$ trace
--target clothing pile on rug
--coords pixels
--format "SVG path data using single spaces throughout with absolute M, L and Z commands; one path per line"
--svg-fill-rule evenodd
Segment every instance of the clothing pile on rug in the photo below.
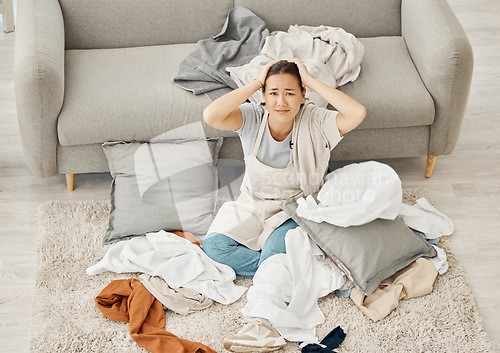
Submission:
M 234 283 L 236 275 L 233 269 L 226 265 L 218 263 L 209 258 L 201 248 L 190 241 L 174 234 L 163 230 L 155 233 L 149 233 L 144 236 L 140 236 L 116 243 L 109 248 L 102 260 L 87 269 L 87 274 L 94 275 L 108 271 L 119 273 L 143 273 L 152 276 L 160 276 L 170 288 L 188 288 L 222 304 L 231 304 L 240 298 L 247 289 Z
M 217 353 L 213 350 L 203 344 L 179 338 L 165 330 L 166 320 L 162 304 L 153 296 L 139 280 L 134 278 L 127 280 L 115 280 L 105 287 L 96 298 L 96 302 L 98 309 L 110 320 L 129 322 L 130 334 L 134 341 L 151 352 L 156 353 L 170 352 L 173 353 L 193 353 L 197 352 L 204 353 Z
M 287 232 L 286 237 L 286 254 L 277 254 L 264 261 L 257 271 L 253 279 L 253 285 L 249 290 L 247 296 L 248 301 L 241 311 L 245 318 L 262 318 L 268 320 L 284 338 L 293 341 L 318 342 L 315 333 L 315 327 L 325 321 L 317 303 L 318 299 L 339 289 L 344 289 L 348 281 L 346 276 L 337 266 L 334 260 L 325 253 L 308 235 L 300 226 Z M 319 204 L 311 197 L 298 199 L 297 215 L 318 222 L 326 222 L 345 227 L 365 224 L 378 218 L 394 220 L 398 215 L 416 233 L 429 242 L 436 243 L 440 236 L 453 234 L 454 228 L 451 220 L 432 206 L 428 201 L 422 198 L 413 206 L 403 204 L 401 182 L 395 171 L 387 165 L 373 161 L 369 161 L 340 168 L 327 175 L 325 183 L 318 194 Z M 382 282 L 374 292 L 366 295 L 356 287 L 346 290 L 355 304 L 373 321 L 382 320 L 397 306 L 400 300 L 431 294 L 436 275 L 445 273 L 448 267 L 445 251 L 432 244 L 438 255 L 431 258 L 420 258 Z M 360 180 L 359 184 L 352 180 Z
M 317 197 L 319 203 L 306 197 L 299 202 L 298 215 L 326 222 L 333 222 L 348 227 L 383 217 L 389 219 L 400 216 L 415 233 L 432 244 L 438 254 L 432 258 L 420 258 L 380 283 L 376 290 L 367 295 L 353 285 L 331 257 L 326 254 L 300 226 L 287 232 L 285 239 L 287 253 L 273 255 L 263 262 L 253 278 L 253 284 L 247 292 L 247 304 L 240 310 L 247 323 L 237 334 L 227 336 L 223 343 L 225 348 L 235 352 L 270 351 L 283 347 L 285 340 L 299 342 L 302 352 L 330 352 L 333 348 L 328 348 L 316 338 L 315 327 L 324 322 L 324 316 L 318 305 L 318 299 L 333 292 L 350 297 L 355 305 L 373 321 L 382 320 L 398 306 L 400 300 L 431 294 L 436 276 L 446 272 L 448 265 L 445 252 L 437 246 L 441 236 L 452 234 L 454 228 L 449 218 L 437 210 L 425 199 L 420 199 L 412 206 L 402 204 L 401 182 L 390 167 L 381 163 L 371 161 L 347 166 L 329 174 Z M 247 288 L 235 284 L 236 275 L 231 267 L 213 261 L 205 254 L 196 238 L 188 233 L 160 231 L 122 241 L 111 246 L 101 261 L 87 269 L 89 276 L 109 271 L 118 273 L 141 272 L 139 280 L 113 281 L 96 299 L 96 303 L 105 316 L 111 319 L 130 322 L 130 334 L 136 342 L 153 351 L 178 346 L 201 347 L 202 351 L 211 353 L 211 349 L 199 343 L 182 340 L 165 331 L 163 308 L 185 315 L 207 308 L 215 301 L 224 304 L 230 304 L 241 298 Z M 361 184 L 345 182 L 356 175 L 387 176 L 376 182 Z M 343 208 L 340 200 L 348 200 L 338 193 L 350 192 L 360 197 L 350 198 Z M 135 300 L 139 295 L 148 299 Z

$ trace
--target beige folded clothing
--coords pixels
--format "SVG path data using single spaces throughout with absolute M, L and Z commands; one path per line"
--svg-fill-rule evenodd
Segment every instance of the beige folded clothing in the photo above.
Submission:
M 420 258 L 409 265 L 392 276 L 383 281 L 374 292 L 366 296 L 357 288 L 353 288 L 350 296 L 353 301 L 360 309 L 365 314 L 375 322 L 384 318 L 394 309 L 398 306 L 400 300 L 422 296 L 432 292 L 434 282 L 438 274 L 434 265 L 430 260 Z
M 204 310 L 213 304 L 213 300 L 189 288 L 171 288 L 161 277 L 148 275 L 149 274 L 141 274 L 139 278 L 141 282 L 153 296 L 157 299 L 167 308 L 179 314 L 184 315 L 198 311 Z
M 284 346 L 286 343 L 275 327 L 266 324 L 258 318 L 248 319 L 244 318 L 243 320 L 247 323 L 234 335 L 230 335 L 224 338 L 223 343 L 224 348 L 232 352 L 268 352 L 276 350 Z

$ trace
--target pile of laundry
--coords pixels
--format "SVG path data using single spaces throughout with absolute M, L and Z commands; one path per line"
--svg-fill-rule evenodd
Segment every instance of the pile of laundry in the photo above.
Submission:
M 259 318 L 273 326 L 284 339 L 314 344 L 318 343 L 314 327 L 324 322 L 324 316 L 318 305 L 318 299 L 335 291 L 342 296 L 350 296 L 354 303 L 373 321 L 381 320 L 397 307 L 400 300 L 431 294 L 436 275 L 445 273 L 448 268 L 445 252 L 436 245 L 441 236 L 453 234 L 454 228 L 451 220 L 435 208 L 424 198 L 419 199 L 414 206 L 403 204 L 401 182 L 395 171 L 386 164 L 370 161 L 340 168 L 327 175 L 325 183 L 317 195 L 318 203 L 310 196 L 298 200 L 297 215 L 316 222 L 326 222 L 343 227 L 347 227 L 365 224 L 378 218 L 394 220 L 398 216 L 418 235 L 432 244 L 438 255 L 431 258 L 420 258 L 380 283 L 377 289 L 368 295 L 355 287 L 331 257 L 326 254 L 308 235 L 300 226 L 286 233 L 286 254 L 277 254 L 264 261 L 257 271 L 247 295 L 248 301 L 241 311 L 245 318 Z
M 318 347 L 326 347 L 316 336 L 315 327 L 324 322 L 324 316 L 318 305 L 318 299 L 334 292 L 342 296 L 349 296 L 362 312 L 374 321 L 381 320 L 397 307 L 400 300 L 421 296 L 431 292 L 437 275 L 445 273 L 448 268 L 445 251 L 437 246 L 441 236 L 452 234 L 454 229 L 452 221 L 421 197 L 413 207 L 402 203 L 401 181 L 393 169 L 382 163 L 371 161 L 357 164 L 352 164 L 328 174 L 316 200 L 310 197 L 299 199 L 297 212 L 301 217 L 318 222 L 328 222 L 337 226 L 348 227 L 367 223 L 378 218 L 391 219 L 399 216 L 418 235 L 430 243 L 438 255 L 432 258 L 420 258 L 380 283 L 376 290 L 367 296 L 353 284 L 332 258 L 325 253 L 300 226 L 287 232 L 285 240 L 287 253 L 274 255 L 263 262 L 253 278 L 253 284 L 247 292 L 247 301 L 241 312 L 247 323 L 238 333 L 226 337 L 223 346 L 232 351 L 270 351 L 285 345 L 285 340 L 299 342 L 303 352 L 313 352 Z M 208 308 L 214 301 L 224 304 L 230 304 L 241 298 L 247 289 L 234 283 L 236 276 L 232 268 L 211 260 L 203 251 L 195 237 L 188 233 L 160 231 L 120 242 L 111 246 L 101 261 L 87 269 L 89 276 L 109 271 L 118 273 L 141 272 L 139 279 L 113 281 L 96 299 L 96 303 L 105 316 L 113 320 L 130 321 L 132 337 L 145 348 L 160 351 L 165 344 L 194 345 L 204 352 L 213 352 L 207 346 L 175 337 L 164 330 L 163 307 L 184 315 Z M 139 317 L 122 313 L 127 312 L 133 313 L 150 311 L 159 318 L 156 322 L 157 327 L 153 330 L 147 316 Z M 333 330 L 323 341 L 334 336 L 338 346 L 347 332 L 345 327 Z
M 96 298 L 96 304 L 103 314 L 111 320 L 118 320 L 130 323 L 130 335 L 138 344 L 152 352 L 195 352 L 214 353 L 212 349 L 202 344 L 179 338 L 165 330 L 165 320 L 164 307 L 179 314 L 184 315 L 205 309 L 211 306 L 214 301 L 224 304 L 231 304 L 240 298 L 245 292 L 247 288 L 234 284 L 236 275 L 233 269 L 226 265 L 215 262 L 207 256 L 194 236 L 189 233 L 159 231 L 116 243 L 109 248 L 102 260 L 87 269 L 87 274 L 94 275 L 109 271 L 117 273 L 142 273 L 138 279 L 112 281 Z
M 290 60 L 296 58 L 300 59 L 313 77 L 333 87 L 337 87 L 356 80 L 360 72 L 364 49 L 362 43 L 353 35 L 338 27 L 322 26 L 290 26 L 288 31 L 269 32 L 264 21 L 245 7 L 237 6 L 230 10 L 221 32 L 213 37 L 199 41 L 197 49 L 180 63 L 178 72 L 173 80 L 178 86 L 195 94 L 205 94 L 212 100 L 234 89 L 244 86 L 257 77 L 260 68 L 275 59 Z M 306 97 L 320 107 L 326 107 L 329 103 L 313 91 L 307 90 Z M 257 91 L 249 100 L 259 103 L 264 101 L 261 91 Z

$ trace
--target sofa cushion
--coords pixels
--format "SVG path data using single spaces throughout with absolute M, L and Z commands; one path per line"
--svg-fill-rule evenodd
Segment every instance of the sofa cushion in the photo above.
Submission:
M 105 0 L 93 1 L 71 0 L 59 0 L 64 18 L 65 32 L 65 44 L 67 49 L 88 49 L 130 47 L 153 45 L 188 43 L 195 43 L 199 40 L 206 38 L 207 33 L 212 35 L 218 33 L 222 27 L 228 12 L 233 5 L 233 0 L 220 0 L 214 1 L 196 0 L 141 1 L 140 3 L 134 0 Z
M 189 232 L 198 235 L 205 235 L 215 216 L 218 185 L 217 159 L 223 138 L 213 139 L 154 141 L 142 143 L 136 142 L 112 142 L 103 144 L 104 151 L 108 159 L 109 169 L 113 178 L 111 189 L 111 205 L 108 228 L 103 239 L 105 243 L 118 241 L 127 238 L 161 230 L 171 231 L 178 230 Z
M 359 77 L 353 82 L 340 87 L 340 90 L 360 101 L 367 108 L 367 116 L 357 129 L 388 128 L 429 125 L 433 122 L 435 113 L 434 102 L 422 81 L 416 68 L 413 63 L 406 46 L 405 41 L 402 37 L 378 37 L 374 38 L 360 38 L 365 50 Z
M 277 1 L 261 0 L 235 0 L 234 4 L 246 7 L 263 19 L 266 23 L 270 31 L 280 30 L 286 32 L 291 24 L 316 26 L 323 25 L 342 28 L 358 37 L 395 36 L 401 36 L 401 0 L 324 0 L 306 1 L 284 0 Z
M 209 101 L 204 95 L 197 96 L 176 86 L 171 80 L 177 72 L 179 63 L 196 48 L 196 44 L 177 44 L 173 45 L 117 49 L 77 50 L 66 50 L 65 92 L 64 103 L 58 121 L 58 134 L 60 145 L 67 146 L 89 144 L 120 140 L 127 141 L 148 140 L 164 132 L 196 122 L 203 124 L 207 137 L 232 137 L 235 133 L 213 129 L 203 122 L 202 113 Z M 367 109 L 368 115 L 357 129 L 387 128 L 430 125 L 434 120 L 434 104 L 409 56 L 403 37 L 379 37 L 375 38 L 359 38 L 365 47 L 365 53 L 358 80 L 339 88 L 359 100 Z
M 435 249 L 427 242 L 417 235 L 398 217 L 394 220 L 378 219 L 359 226 L 341 227 L 325 222 L 318 223 L 298 216 L 296 197 L 282 202 L 281 207 L 337 264 L 359 289 L 367 295 L 371 294 L 378 286 L 384 280 L 422 256 L 432 257 L 436 255 Z M 316 198 L 317 193 L 312 196 Z
M 193 123 L 203 124 L 207 137 L 220 136 L 236 136 L 234 132 L 223 132 L 213 129 L 203 122 L 202 115 L 204 109 L 209 102 L 205 95 L 195 96 L 175 85 L 172 80 L 178 69 L 178 64 L 191 52 L 196 49 L 196 44 L 180 44 L 176 45 L 143 47 L 119 49 L 77 50 L 67 50 L 65 61 L 65 90 L 64 103 L 58 119 L 58 135 L 60 145 L 67 146 L 100 143 L 108 141 L 147 141 L 167 131 Z M 171 137 L 183 138 L 185 135 Z

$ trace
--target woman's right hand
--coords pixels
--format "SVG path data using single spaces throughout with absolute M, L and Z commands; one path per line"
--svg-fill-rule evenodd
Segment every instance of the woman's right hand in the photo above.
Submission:
M 210 103 L 205 109 L 203 113 L 203 118 L 207 124 L 217 129 L 230 131 L 239 129 L 242 125 L 243 119 L 239 106 L 245 102 L 248 98 L 258 90 L 257 85 L 253 82 L 234 90 L 218 98 Z M 273 60 L 262 67 L 256 79 L 259 81 L 260 89 L 264 85 L 267 74 L 271 66 L 280 60 Z
M 274 64 L 280 61 L 279 59 L 275 59 L 277 60 L 273 60 L 267 64 L 263 66 L 262 66 L 256 79 L 261 83 L 261 87 L 263 87 L 265 83 L 266 78 L 269 70 Z

